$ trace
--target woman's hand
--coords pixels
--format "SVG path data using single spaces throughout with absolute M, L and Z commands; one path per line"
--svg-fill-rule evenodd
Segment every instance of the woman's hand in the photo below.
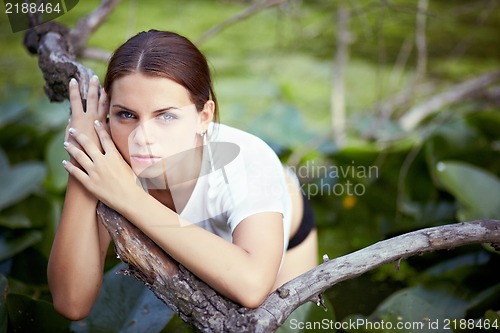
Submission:
M 78 180 L 84 187 L 98 199 L 117 211 L 121 212 L 121 210 L 130 206 L 126 199 L 133 198 L 134 191 L 142 190 L 133 171 L 116 148 L 113 141 L 101 122 L 97 120 L 93 124 L 95 134 L 99 141 L 98 145 L 86 134 L 74 128 L 68 130 L 70 136 L 77 143 L 75 144 L 65 140 L 64 146 L 72 158 L 81 167 L 77 167 L 74 162 L 63 161 L 63 164 L 68 173 Z
M 80 133 L 85 134 L 92 142 L 100 147 L 100 142 L 94 127 L 94 121 L 97 120 L 104 125 L 108 110 L 108 105 L 107 96 L 103 88 L 101 89 L 97 76 L 93 76 L 90 80 L 89 84 L 89 88 L 87 96 L 86 107 L 83 107 L 78 83 L 76 79 L 71 79 L 69 85 L 69 93 L 71 110 L 71 114 L 66 131 L 65 141 L 70 143 L 80 148 L 80 146 L 69 133 L 68 131 L 71 127 L 75 129 Z

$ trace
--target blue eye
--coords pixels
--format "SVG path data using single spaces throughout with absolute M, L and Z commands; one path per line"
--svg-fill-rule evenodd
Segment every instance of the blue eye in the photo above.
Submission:
M 157 116 L 157 118 L 161 120 L 166 121 L 166 122 L 171 121 L 178 118 L 176 116 L 170 113 L 164 113 Z

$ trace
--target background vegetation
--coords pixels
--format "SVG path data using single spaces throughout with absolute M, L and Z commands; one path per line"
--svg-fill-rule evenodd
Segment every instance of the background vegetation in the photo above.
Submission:
M 392 236 L 421 228 L 482 218 L 500 218 L 500 122 L 498 80 L 481 93 L 442 108 L 411 129 L 402 128 L 400 118 L 415 106 L 431 97 L 475 76 L 499 70 L 500 60 L 500 4 L 496 1 L 430 1 L 426 12 L 427 65 L 423 77 L 417 71 L 419 59 L 415 45 L 417 1 L 307 1 L 291 0 L 279 6 L 264 10 L 231 26 L 199 45 L 213 66 L 221 113 L 221 121 L 257 134 L 267 140 L 286 163 L 296 167 L 311 165 L 345 170 L 349 167 L 377 167 L 376 176 L 312 174 L 311 170 L 301 180 L 314 205 L 320 236 L 320 254 L 337 257 Z M 70 324 L 53 312 L 46 277 L 47 260 L 62 204 L 67 175 L 59 163 L 65 156 L 62 146 L 62 137 L 68 114 L 68 103 L 50 104 L 43 92 L 43 79 L 36 60 L 22 48 L 22 33 L 12 34 L 6 15 L 1 13 L 0 22 L 0 246 L 0 295 L 0 331 L 56 332 L 69 330 Z M 331 288 L 326 295 L 332 304 L 337 321 L 363 317 L 373 320 L 418 321 L 460 318 L 500 322 L 500 284 L 496 273 L 500 257 L 487 245 L 479 245 L 405 260 L 398 271 L 391 265 Z M 176 31 L 195 41 L 213 26 L 242 11 L 250 5 L 250 1 L 224 0 L 159 1 L 147 0 L 124 0 L 89 41 L 90 46 L 110 51 L 136 32 L 153 28 Z M 338 46 L 336 17 L 340 4 L 350 9 L 348 62 L 344 66 L 347 121 L 347 140 L 340 147 L 331 139 L 330 100 L 335 56 Z M 136 296 L 128 302 L 99 304 L 100 313 L 113 320 L 103 323 L 98 317 L 70 326 L 76 331 L 105 332 L 159 332 L 170 317 L 146 321 L 137 303 L 153 304 Z M 97 6 L 99 1 L 83 1 L 57 20 L 71 26 Z M 380 105 L 410 88 L 412 97 L 389 112 Z M 364 191 L 353 195 L 329 191 L 336 185 L 346 189 L 347 181 Z M 82 59 L 103 78 L 106 65 L 102 61 Z M 141 295 L 130 282 L 123 282 L 125 287 L 115 293 Z M 110 253 L 108 269 L 118 263 Z

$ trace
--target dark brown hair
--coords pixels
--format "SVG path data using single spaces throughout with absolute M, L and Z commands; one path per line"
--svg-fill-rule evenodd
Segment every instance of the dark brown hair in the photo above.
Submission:
M 215 102 L 214 121 L 218 121 L 218 106 L 207 61 L 205 57 L 194 44 L 186 38 L 173 32 L 153 30 L 141 32 L 128 40 L 115 51 L 110 60 L 104 82 L 104 88 L 110 99 L 112 85 L 115 80 L 126 75 L 138 72 L 149 75 L 167 78 L 185 87 L 189 92 L 190 96 L 198 111 L 202 110 L 206 102 L 211 99 Z

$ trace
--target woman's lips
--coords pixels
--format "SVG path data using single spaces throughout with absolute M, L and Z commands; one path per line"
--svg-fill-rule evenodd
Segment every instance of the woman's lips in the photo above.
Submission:
M 161 157 L 151 155 L 147 155 L 136 154 L 132 155 L 131 156 L 132 163 L 140 165 L 145 165 L 149 166 L 158 163 L 161 159 Z

